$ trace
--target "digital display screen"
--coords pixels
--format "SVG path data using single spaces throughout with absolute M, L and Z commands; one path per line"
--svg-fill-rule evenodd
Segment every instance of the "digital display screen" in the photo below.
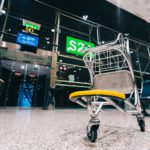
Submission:
M 38 42 L 39 38 L 40 37 L 32 35 L 20 32 L 19 32 L 17 36 L 17 41 L 15 41 L 19 44 L 27 45 L 30 46 L 37 47 L 38 46 Z

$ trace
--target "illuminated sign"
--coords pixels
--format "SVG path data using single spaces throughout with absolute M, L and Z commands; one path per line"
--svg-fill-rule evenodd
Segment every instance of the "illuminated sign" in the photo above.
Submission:
M 34 33 L 34 28 L 29 27 L 25 27 L 25 31 L 26 31 L 30 33 Z
M 37 30 L 40 30 L 41 26 L 40 24 L 27 20 L 23 19 L 23 26 Z
M 27 22 L 23 25 L 29 28 L 35 29 L 36 30 L 40 30 L 40 27 L 34 24 Z
M 31 46 L 36 47 L 38 46 L 38 38 L 39 40 L 38 36 L 34 36 L 34 35 L 27 34 L 20 32 L 19 32 L 17 36 L 17 43 L 20 44 Z
M 94 44 L 93 43 L 78 39 L 73 37 L 67 36 L 66 41 L 66 52 L 73 54 L 79 55 L 82 56 L 84 55 L 84 52 L 83 51 L 88 49 L 90 47 L 94 47 Z

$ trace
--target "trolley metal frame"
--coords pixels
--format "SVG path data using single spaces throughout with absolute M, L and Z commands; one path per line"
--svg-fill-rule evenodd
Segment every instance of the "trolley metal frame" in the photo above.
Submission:
M 145 123 L 144 118 L 141 107 L 140 98 L 138 92 L 138 88 L 137 88 L 133 70 L 131 60 L 129 48 L 129 41 L 127 37 L 123 37 L 123 34 L 119 34 L 116 40 L 112 42 L 92 48 L 89 48 L 85 53 L 83 59 L 88 69 L 90 76 L 92 87 L 91 91 L 83 91 L 75 92 L 70 95 L 70 99 L 75 102 L 87 108 L 90 113 L 91 117 L 87 127 L 87 136 L 91 142 L 95 142 L 97 138 L 97 129 L 99 128 L 100 122 L 98 116 L 104 105 L 112 105 L 120 111 L 124 113 L 128 113 L 135 114 L 137 118 L 138 123 L 140 127 L 141 131 L 145 132 Z M 119 99 L 123 99 L 122 100 L 130 109 L 126 110 L 117 105 L 114 101 L 112 97 Z M 127 95 L 133 95 L 134 99 L 134 104 L 131 103 L 129 98 L 121 98 L 121 94 Z M 118 96 L 111 95 L 114 92 L 118 92 Z M 100 99 L 106 100 L 102 102 Z M 93 92 L 93 94 L 90 93 Z

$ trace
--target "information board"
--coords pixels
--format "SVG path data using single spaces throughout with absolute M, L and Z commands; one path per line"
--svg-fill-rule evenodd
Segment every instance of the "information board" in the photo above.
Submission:
M 17 36 L 17 43 L 20 44 L 27 45 L 31 46 L 36 47 L 38 46 L 38 42 L 39 38 L 40 37 L 32 35 L 20 32 L 19 32 Z

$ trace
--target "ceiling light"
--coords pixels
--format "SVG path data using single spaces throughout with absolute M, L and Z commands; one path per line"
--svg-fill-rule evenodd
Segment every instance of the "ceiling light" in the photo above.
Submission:
M 68 68 L 64 67 L 64 71 L 68 70 L 66 69 Z
M 55 32 L 55 29 L 51 29 L 51 32 Z
M 125 33 L 125 36 L 129 36 L 129 33 Z
M 63 68 L 61 65 L 59 69 L 62 70 Z
M 0 13 L 1 14 L 3 15 L 7 13 L 6 12 L 5 10 L 1 10 Z
M 36 64 L 35 63 L 34 67 L 37 68 L 40 66 Z
M 47 40 L 51 39 L 49 37 L 45 37 L 46 41 Z
M 83 20 L 87 20 L 88 19 L 88 15 L 83 15 L 82 19 L 83 17 Z
M 24 67 L 22 64 L 21 69 L 25 69 L 25 65 Z
M 30 79 L 31 78 L 35 78 L 35 74 L 29 74 Z
M 21 73 L 17 72 L 14 74 L 17 76 L 21 76 Z
M 2 47 L 7 47 L 6 42 L 2 41 Z
M 49 40 L 48 42 L 47 40 L 47 44 L 50 44 Z

